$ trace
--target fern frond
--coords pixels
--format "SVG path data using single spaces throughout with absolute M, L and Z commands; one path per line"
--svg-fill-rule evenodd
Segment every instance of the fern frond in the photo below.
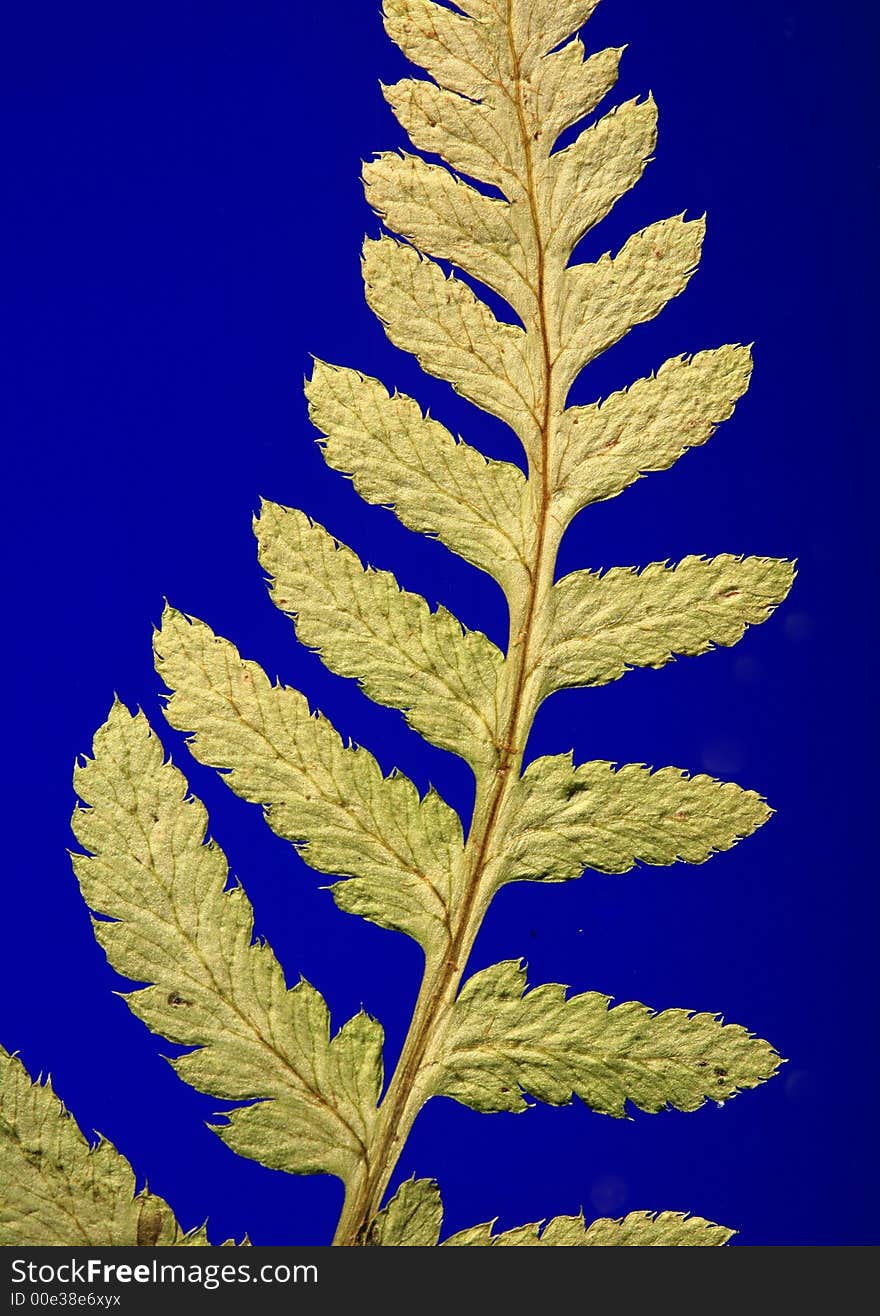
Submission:
M 396 1069 L 380 1101 L 382 1029 L 362 1012 L 331 1040 L 326 1003 L 306 982 L 290 990 L 269 947 L 253 941 L 252 910 L 215 846 L 205 843 L 206 817 L 143 720 L 116 706 L 77 782 L 88 809 L 76 815 L 76 834 L 94 857 L 75 860 L 88 903 L 114 921 L 95 925 L 114 967 L 147 986 L 127 998 L 152 1029 L 195 1050 L 174 1063 L 183 1076 L 206 1092 L 258 1104 L 235 1110 L 221 1132 L 233 1148 L 284 1170 L 334 1172 L 347 1186 L 335 1241 L 342 1245 L 436 1245 L 443 1212 L 435 1183 L 411 1180 L 380 1210 L 396 1161 L 422 1105 L 438 1092 L 484 1110 L 521 1110 L 527 1094 L 558 1105 L 577 1096 L 597 1111 L 691 1109 L 764 1082 L 780 1062 L 770 1045 L 711 1014 L 652 1009 L 551 983 L 528 991 L 519 961 L 503 962 L 462 981 L 477 934 L 498 887 L 514 880 L 566 881 L 588 868 L 617 874 L 640 864 L 700 863 L 761 827 L 771 811 L 758 793 L 680 770 L 541 757 L 522 770 L 536 711 L 548 695 L 734 643 L 773 612 L 792 586 L 793 564 L 783 559 L 726 555 L 555 577 L 559 544 L 574 515 L 702 443 L 731 412 L 749 382 L 751 353 L 737 344 L 670 359 L 655 374 L 592 406 L 567 406 L 571 387 L 585 365 L 683 292 L 699 261 L 706 224 L 677 215 L 648 225 L 611 254 L 577 265 L 575 247 L 639 179 L 656 145 L 656 108 L 651 96 L 622 103 L 560 144 L 558 137 L 594 111 L 616 80 L 620 49 L 585 57 L 576 31 L 598 0 L 384 0 L 387 33 L 434 81 L 406 78 L 384 93 L 414 144 L 445 163 L 385 152 L 363 168 L 368 201 L 393 233 L 365 241 L 362 269 L 367 300 L 393 343 L 515 433 L 528 469 L 486 459 L 405 397 L 352 369 L 317 364 L 306 389 L 325 458 L 368 502 L 392 507 L 405 527 L 434 536 L 502 585 L 510 611 L 507 652 L 361 560 L 302 512 L 265 502 L 255 528 L 273 600 L 332 672 L 358 680 L 369 698 L 402 711 L 414 732 L 471 764 L 476 794 L 467 839 L 450 807 L 343 741 L 331 725 L 204 625 L 167 609 L 156 643 L 157 667 L 172 692 L 167 714 L 201 762 L 215 766 L 313 866 L 332 875 L 338 905 L 412 937 L 425 949 L 425 974 Z M 591 1223 L 575 1215 L 496 1234 L 488 1223 L 452 1236 L 451 1245 L 723 1245 L 731 1231 L 698 1218 L 665 1211 Z M 498 310 L 467 282 L 473 279 L 507 304 Z
M 165 711 L 172 727 L 191 733 L 188 745 L 196 760 L 222 771 L 227 785 L 240 797 L 263 806 L 271 829 L 295 845 L 306 862 L 320 871 L 347 879 L 330 886 L 336 903 L 343 909 L 408 934 L 428 950 L 445 939 L 462 882 L 463 842 L 460 818 L 432 789 L 421 800 L 413 783 L 399 772 L 385 778 L 376 760 L 362 747 L 346 747 L 328 719 L 311 713 L 304 695 L 291 688 L 272 684 L 257 663 L 243 660 L 235 647 L 204 624 L 167 607 L 154 640 L 157 671 L 172 692 Z
M 73 831 L 88 854 L 72 856 L 86 903 L 107 921 L 95 921 L 94 932 L 114 969 L 128 979 L 151 984 L 124 995 L 130 1009 L 154 1031 L 176 1043 L 197 1048 L 171 1062 L 184 1079 L 202 1091 L 231 1100 L 257 1100 L 255 1104 L 234 1109 L 217 1132 L 234 1151 L 292 1173 L 331 1173 L 348 1182 L 360 1168 L 375 1118 L 382 1077 L 382 1029 L 361 1011 L 331 1039 L 328 1009 L 319 993 L 304 980 L 288 991 L 281 967 L 267 944 L 253 939 L 253 912 L 241 886 L 231 886 L 223 852 L 206 838 L 206 813 L 200 801 L 188 795 L 185 778 L 166 758 L 143 713 L 133 716 L 117 701 L 94 739 L 94 757 L 76 770 L 75 787 L 87 807 L 74 812 Z
M 272 600 L 280 610 L 295 616 L 299 641 L 318 652 L 324 664 L 338 675 L 356 677 L 364 690 L 374 701 L 403 710 L 409 724 L 429 741 L 462 757 L 476 769 L 493 764 L 497 757 L 499 683 L 503 665 L 502 653 L 481 633 L 466 630 L 444 607 L 432 612 L 423 597 L 401 590 L 391 573 L 364 568 L 357 556 L 299 511 L 264 502 L 256 527 L 261 563 L 271 578 Z
M 522 587 L 534 549 L 535 528 L 526 480 L 517 467 L 508 462 L 487 460 L 478 450 L 452 436 L 436 419 L 423 415 L 416 401 L 398 393 L 390 395 L 380 382 L 353 371 L 316 361 L 311 379 L 306 385 L 311 421 L 325 437 L 321 451 L 332 469 L 351 475 L 357 492 L 369 503 L 391 505 L 403 524 L 413 530 L 435 536 L 460 556 L 492 576 L 506 591 Z
M 610 1007 L 610 998 L 594 991 L 567 997 L 565 987 L 555 982 L 526 990 L 526 968 L 520 961 L 510 960 L 481 971 L 465 982 L 449 1017 L 442 1047 L 443 1058 L 432 1075 L 433 1090 L 483 1112 L 527 1110 L 526 1093 L 551 1105 L 567 1104 L 575 1095 L 595 1112 L 622 1117 L 627 1103 L 652 1114 L 668 1108 L 692 1112 L 709 1100 L 720 1104 L 745 1089 L 755 1087 L 775 1074 L 781 1059 L 768 1044 L 737 1025 L 723 1024 L 717 1016 L 674 1009 L 656 1013 L 636 1001 Z
M 128 1161 L 103 1137 L 91 1145 L 54 1092 L 50 1080 L 32 1082 L 20 1059 L 0 1048 L 0 1245 L 20 1247 L 59 1246 L 208 1246 L 205 1228 L 183 1232 L 166 1201 L 145 1188 L 136 1194 L 135 1177 Z
M 727 850 L 769 820 L 770 810 L 759 794 L 702 774 L 691 777 L 674 766 L 653 771 L 641 764 L 614 765 L 604 761 L 587 762 L 574 768 L 571 754 L 543 757 L 532 762 L 511 791 L 502 829 L 505 839 L 487 864 L 487 878 L 496 889 L 506 882 L 523 880 L 559 882 L 579 877 L 586 867 L 604 873 L 625 873 L 638 864 L 669 865 L 681 860 L 693 864 L 703 863 L 714 853 Z

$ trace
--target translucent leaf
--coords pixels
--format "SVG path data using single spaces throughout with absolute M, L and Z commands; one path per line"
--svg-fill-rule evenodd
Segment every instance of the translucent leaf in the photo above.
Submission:
M 434 1181 L 411 1179 L 402 1184 L 390 1201 L 372 1222 L 367 1240 L 367 1245 L 386 1246 L 434 1246 L 438 1243 L 442 1219 L 442 1204 L 438 1187 Z
M 667 1211 L 659 1213 L 633 1212 L 622 1219 L 600 1219 L 585 1227 L 584 1217 L 558 1217 L 550 1221 L 539 1234 L 540 1224 L 533 1224 L 499 1234 L 492 1234 L 492 1223 L 472 1227 L 445 1240 L 446 1245 L 480 1246 L 721 1246 L 729 1243 L 735 1231 L 696 1216 Z
M 166 1201 L 145 1189 L 136 1194 L 135 1177 L 127 1160 L 106 1139 L 90 1145 L 53 1091 L 50 1080 L 32 1082 L 21 1061 L 0 1047 L 0 1245 L 19 1247 L 58 1246 L 208 1246 L 204 1228 L 184 1234 Z
M 304 860 L 320 871 L 349 878 L 330 887 L 339 907 L 410 935 L 428 950 L 443 939 L 459 885 L 464 846 L 458 815 L 432 790 L 421 800 L 412 782 L 398 773 L 385 778 L 374 758 L 364 748 L 346 747 L 326 718 L 311 713 L 303 695 L 288 687 L 273 685 L 257 663 L 244 661 L 236 649 L 201 622 L 167 608 L 154 643 L 159 674 L 173 692 L 166 709 L 169 722 L 180 731 L 192 732 L 188 748 L 199 761 L 222 771 L 228 786 L 245 800 L 263 805 L 271 828 L 296 845 Z
M 132 1010 L 149 1028 L 176 1043 L 197 1048 L 171 1062 L 185 1080 L 202 1091 L 231 1100 L 260 1100 L 232 1111 L 218 1133 L 233 1150 L 274 1168 L 296 1173 L 331 1173 L 347 1181 L 359 1167 L 373 1126 L 382 1079 L 382 1031 L 377 1022 L 360 1012 L 331 1039 L 329 1013 L 321 995 L 304 980 L 288 991 L 280 965 L 266 942 L 253 940 L 253 912 L 241 886 L 231 886 L 223 851 L 205 839 L 207 820 L 202 802 L 188 795 L 186 779 L 167 761 L 143 714 L 133 716 L 117 702 L 94 740 L 94 758 L 77 767 L 74 786 L 87 807 L 74 812 L 73 827 L 78 842 L 91 853 L 72 857 L 87 905 L 108 921 L 95 921 L 94 932 L 114 969 L 126 978 L 151 984 L 124 996 Z
M 573 767 L 571 754 L 539 758 L 532 762 L 512 792 L 505 818 L 505 841 L 491 867 L 494 885 L 517 880 L 563 881 L 580 876 L 586 868 L 608 873 L 625 873 L 637 864 L 666 865 L 679 861 L 701 864 L 715 852 L 727 850 L 766 822 L 771 812 L 758 793 L 701 774 L 691 777 L 676 767 L 665 767 L 655 771 L 635 763 L 618 767 L 599 760 Z
M 566 261 L 579 239 L 609 213 L 613 206 L 639 179 L 656 143 L 657 107 L 650 95 L 645 101 L 632 100 L 617 107 L 583 132 L 574 143 L 551 157 L 551 183 L 547 190 L 548 257 Z
M 437 264 L 389 238 L 364 243 L 363 273 L 367 303 L 383 324 L 392 344 L 415 355 L 425 372 L 445 380 L 471 402 L 508 423 L 520 435 L 537 430 L 538 381 L 532 377 L 524 332 L 517 326 L 499 321 L 467 285 L 453 275 L 447 278 Z
M 716 646 L 731 646 L 741 639 L 747 627 L 765 621 L 787 594 L 794 579 L 794 564 L 784 559 L 723 555 L 710 559 L 690 555 L 674 566 L 656 562 L 642 569 L 612 568 L 603 575 L 584 571 L 573 572 L 556 583 L 552 597 L 553 618 L 544 652 L 544 693 L 566 687 L 603 684 L 616 679 L 633 667 L 662 667 L 676 655 L 696 656 Z
M 551 1105 L 567 1104 L 575 1095 L 595 1112 L 622 1117 L 628 1101 L 642 1111 L 654 1113 L 667 1109 L 694 1111 L 708 1101 L 722 1102 L 769 1079 L 776 1071 L 781 1059 L 769 1045 L 738 1025 L 725 1024 L 715 1015 L 676 1009 L 656 1013 L 635 1001 L 609 1008 L 610 998 L 594 991 L 569 997 L 563 984 L 549 983 L 526 992 L 526 970 L 520 961 L 510 960 L 481 971 L 466 981 L 455 1003 L 443 1041 L 442 1060 L 433 1074 L 433 1090 L 482 1112 L 526 1110 L 525 1093 Z
M 600 500 L 616 496 L 646 472 L 664 470 L 689 448 L 705 443 L 719 424 L 731 416 L 736 402 L 746 390 L 751 372 L 751 354 L 747 347 L 727 345 L 712 351 L 667 360 L 655 376 L 637 381 L 629 389 L 613 394 L 601 404 L 569 408 L 561 419 L 558 434 L 558 460 L 555 501 L 562 517 L 567 521 L 581 508 Z
M 367 201 L 389 228 L 410 240 L 424 253 L 451 262 L 504 297 L 522 315 L 533 312 L 534 294 L 524 275 L 526 259 L 514 223 L 509 202 L 485 196 L 441 167 L 427 164 L 419 156 L 384 153 L 364 166 L 363 173 Z
M 437 536 L 452 550 L 493 577 L 510 591 L 522 584 L 536 532 L 527 485 L 521 471 L 511 463 L 486 460 L 475 448 L 455 439 L 440 423 L 422 413 L 417 403 L 403 394 L 390 394 L 380 382 L 350 370 L 315 362 L 313 376 L 306 386 L 311 419 L 327 438 L 321 449 L 329 466 L 352 476 L 356 490 L 367 502 L 391 506 L 402 522 L 412 530 Z
M 669 301 L 684 290 L 698 263 L 705 231 L 705 220 L 685 221 L 680 215 L 652 225 L 629 239 L 615 258 L 605 254 L 597 263 L 574 265 L 567 270 L 561 336 L 563 345 L 557 361 L 556 377 L 560 387 L 568 387 L 583 367 L 637 326 L 654 318 Z
M 341 676 L 356 677 L 366 694 L 374 701 L 404 710 L 408 723 L 429 741 L 462 757 L 475 768 L 496 761 L 498 687 L 503 665 L 502 653 L 483 635 L 466 629 L 442 606 L 432 613 L 423 597 L 401 590 L 391 573 L 364 568 L 357 556 L 299 511 L 264 502 L 256 527 L 261 563 L 271 578 L 272 602 L 295 619 L 298 639 L 318 653 L 327 667 Z

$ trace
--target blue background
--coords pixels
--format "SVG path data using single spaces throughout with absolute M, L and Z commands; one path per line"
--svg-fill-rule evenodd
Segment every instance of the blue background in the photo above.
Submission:
M 405 62 L 383 35 L 376 2 L 43 4 L 5 7 L 2 59 L 4 534 L 11 567 L 6 581 L 2 1041 L 35 1071 L 48 1070 L 79 1121 L 111 1137 L 190 1227 L 209 1215 L 215 1240 L 249 1232 L 254 1242 L 327 1242 L 342 1198 L 336 1180 L 291 1178 L 236 1159 L 203 1124 L 219 1104 L 183 1086 L 160 1056 L 170 1049 L 129 1015 L 92 933 L 67 857 L 72 768 L 116 692 L 145 711 L 211 811 L 212 828 L 292 979 L 302 972 L 326 994 L 338 1024 L 363 1004 L 384 1022 L 393 1060 L 417 986 L 420 956 L 411 942 L 337 911 L 317 876 L 164 725 L 149 644 L 164 598 L 204 619 L 325 711 L 342 731 L 467 811 L 470 774 L 300 648 L 265 594 L 249 524 L 260 495 L 303 507 L 372 561 L 503 643 L 506 617 L 495 586 L 442 548 L 407 531 L 321 463 L 300 391 L 310 352 L 370 372 L 410 393 L 492 456 L 516 456 L 509 436 L 392 348 L 363 302 L 357 253 L 364 231 L 377 232 L 358 185 L 359 160 L 403 141 L 376 85 L 406 74 Z M 715 1010 L 769 1038 L 790 1061 L 777 1079 L 723 1107 L 613 1121 L 573 1106 L 488 1117 L 436 1100 L 421 1115 L 397 1173 L 438 1176 L 452 1229 L 498 1215 L 505 1226 L 583 1207 L 589 1215 L 657 1207 L 690 1210 L 740 1228 L 742 1243 L 876 1243 L 876 864 L 868 846 L 875 792 L 870 657 L 875 424 L 867 386 L 876 362 L 873 61 L 877 17 L 865 6 L 770 0 L 605 0 L 585 32 L 588 48 L 629 43 L 616 101 L 653 89 L 661 110 L 657 161 L 578 253 L 592 259 L 651 221 L 682 211 L 710 216 L 703 266 L 684 296 L 593 365 L 575 388 L 579 401 L 606 395 L 678 353 L 755 339 L 757 369 L 749 396 L 706 447 L 579 518 L 562 546 L 562 570 L 730 551 L 798 557 L 800 573 L 788 604 L 737 646 L 593 690 L 555 695 L 541 713 L 530 750 L 708 770 L 764 792 L 778 813 L 757 836 L 707 864 L 505 889 L 490 913 L 472 963 L 525 954 L 533 982 L 556 980 L 655 1005 Z

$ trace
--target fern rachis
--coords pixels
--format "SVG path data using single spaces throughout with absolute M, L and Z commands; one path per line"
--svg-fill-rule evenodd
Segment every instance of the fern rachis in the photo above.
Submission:
M 273 600 L 332 672 L 357 678 L 368 697 L 401 710 L 417 734 L 470 763 L 477 788 L 467 837 L 455 813 L 433 790 L 422 796 L 404 775 L 384 776 L 368 750 L 346 744 L 330 723 L 202 622 L 167 607 L 155 639 L 157 669 L 170 691 L 166 714 L 198 760 L 211 766 L 317 869 L 337 877 L 331 891 L 339 907 L 414 938 L 425 952 L 424 975 L 402 1052 L 383 1095 L 381 1025 L 361 1012 L 332 1036 L 326 1003 L 309 983 L 289 987 L 269 946 L 253 940 L 251 907 L 207 833 L 207 815 L 145 721 L 116 703 L 78 777 L 76 872 L 111 964 L 143 987 L 128 994 L 129 1005 L 155 1032 L 193 1049 L 173 1064 L 198 1089 L 244 1104 L 217 1130 L 235 1151 L 291 1173 L 335 1173 L 346 1187 L 336 1244 L 436 1244 L 443 1214 L 438 1191 L 428 1180 L 409 1181 L 382 1207 L 399 1155 L 422 1105 L 443 1094 L 483 1111 L 522 1109 L 525 1094 L 559 1105 L 576 1095 L 594 1111 L 621 1116 L 627 1101 L 647 1112 L 724 1100 L 771 1077 L 780 1059 L 766 1042 L 711 1015 L 649 1008 L 549 983 L 526 990 L 525 968 L 512 960 L 465 975 L 475 939 L 495 892 L 510 880 L 564 881 L 590 869 L 623 873 L 639 863 L 701 862 L 762 826 L 770 811 L 757 793 L 674 769 L 575 761 L 565 753 L 525 762 L 530 731 L 542 700 L 563 687 L 601 685 L 629 671 L 736 642 L 784 599 L 794 574 L 788 561 L 728 556 L 554 578 L 561 539 L 575 514 L 706 441 L 749 385 L 750 352 L 737 344 L 670 359 L 651 376 L 593 406 L 567 406 L 569 391 L 584 365 L 683 291 L 698 261 L 704 225 L 677 217 L 654 223 L 598 262 L 571 264 L 575 245 L 638 179 L 655 144 L 654 100 L 629 101 L 585 127 L 561 149 L 558 136 L 590 115 L 615 83 L 619 49 L 585 57 L 577 32 L 598 0 L 385 0 L 388 34 L 433 80 L 407 78 L 383 92 L 416 147 L 446 162 L 432 165 L 416 155 L 382 154 L 363 170 L 369 202 L 396 238 L 367 239 L 362 262 L 367 299 L 393 343 L 517 434 L 528 470 L 487 459 L 408 398 L 349 368 L 316 363 L 306 391 L 327 464 L 350 477 L 366 502 L 389 505 L 412 531 L 432 534 L 500 584 L 509 608 L 507 652 L 362 561 L 302 511 L 264 502 L 255 529 Z M 731 1232 L 697 1217 L 635 1212 L 619 1223 L 566 1216 L 500 1233 L 482 1224 L 446 1240 L 455 1245 L 724 1244 Z M 456 269 L 503 297 L 515 318 L 500 321 Z

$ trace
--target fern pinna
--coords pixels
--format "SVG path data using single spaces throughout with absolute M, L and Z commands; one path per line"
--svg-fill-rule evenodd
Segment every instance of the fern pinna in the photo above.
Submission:
M 431 535 L 498 582 L 510 608 L 507 652 L 361 560 L 303 511 L 265 502 L 254 527 L 274 602 L 333 673 L 356 678 L 369 698 L 401 710 L 416 733 L 471 765 L 477 786 L 469 829 L 433 789 L 423 797 L 403 774 L 385 777 L 367 749 L 350 746 L 298 691 L 279 685 L 203 622 L 167 608 L 155 638 L 157 669 L 170 691 L 166 715 L 201 763 L 210 765 L 319 871 L 336 876 L 331 891 L 340 908 L 412 937 L 424 950 L 424 977 L 402 1053 L 383 1091 L 382 1027 L 362 1012 L 331 1036 L 326 1002 L 305 980 L 290 989 L 269 946 L 253 939 L 251 906 L 206 832 L 207 815 L 145 721 L 116 703 L 76 781 L 86 808 L 75 813 L 77 875 L 111 965 L 143 986 L 126 999 L 153 1031 L 194 1049 L 173 1062 L 184 1080 L 217 1097 L 245 1101 L 217 1131 L 234 1151 L 286 1172 L 336 1174 L 346 1187 L 336 1244 L 436 1244 L 443 1209 L 434 1182 L 410 1179 L 382 1209 L 399 1154 L 422 1105 L 441 1094 L 482 1111 L 523 1110 L 527 1096 L 556 1105 L 579 1099 L 596 1112 L 692 1110 L 769 1079 L 780 1062 L 770 1045 L 713 1015 L 652 1009 L 551 983 L 527 989 L 524 965 L 510 960 L 465 977 L 473 942 L 495 893 L 509 881 L 567 881 L 588 869 L 621 874 L 639 864 L 701 863 L 763 825 L 770 811 L 757 793 L 675 769 L 574 761 L 563 753 L 522 764 L 539 705 L 562 687 L 592 686 L 739 640 L 748 625 L 764 621 L 789 590 L 794 570 L 787 560 L 727 555 L 553 577 L 560 540 L 575 515 L 706 441 L 748 386 L 751 353 L 735 344 L 667 360 L 655 374 L 592 406 L 566 406 L 571 384 L 588 363 L 684 290 L 698 262 L 705 225 L 676 216 L 655 222 L 594 263 L 570 264 L 575 245 L 638 180 L 655 145 L 656 111 L 651 97 L 619 105 L 555 150 L 558 137 L 591 114 L 615 84 L 620 49 L 586 56 L 576 32 L 598 0 L 385 0 L 385 29 L 409 60 L 429 73 L 383 89 L 393 111 L 421 155 L 383 153 L 363 169 L 368 201 L 392 235 L 366 240 L 362 257 L 366 299 L 395 345 L 516 433 L 528 469 L 487 459 L 404 396 L 352 368 L 317 362 L 305 391 L 326 460 L 367 502 L 392 507 L 407 528 Z M 637 1212 L 619 1221 L 567 1216 L 500 1234 L 484 1223 L 445 1241 L 475 1245 L 722 1244 L 731 1230 L 673 1212 Z M 513 314 L 501 321 L 465 280 L 436 263 L 444 260 L 502 298 Z

